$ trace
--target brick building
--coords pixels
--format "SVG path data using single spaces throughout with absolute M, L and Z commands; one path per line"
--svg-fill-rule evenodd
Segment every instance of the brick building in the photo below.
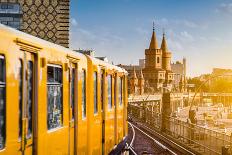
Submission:
M 1 23 L 12 27 L 35 36 L 57 44 L 59 44 L 65 47 L 69 47 L 69 8 L 70 0 L 0 0 L 0 21 Z

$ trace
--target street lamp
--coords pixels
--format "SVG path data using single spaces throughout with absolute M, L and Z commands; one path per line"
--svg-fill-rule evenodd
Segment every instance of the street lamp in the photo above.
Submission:
M 193 108 L 192 107 L 194 103 L 193 103 L 196 96 L 199 91 L 204 84 L 213 79 L 221 76 L 230 76 L 232 75 L 228 75 L 224 73 L 225 74 L 220 74 L 213 76 L 210 75 L 208 79 L 202 82 L 200 86 L 199 86 L 195 92 L 193 97 L 190 103 L 189 114 L 189 118 L 192 123 L 195 122 L 194 118 L 196 114 L 196 111 L 191 109 Z

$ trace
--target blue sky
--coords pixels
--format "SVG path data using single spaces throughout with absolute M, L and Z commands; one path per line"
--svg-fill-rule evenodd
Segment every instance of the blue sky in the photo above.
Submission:
M 161 44 L 161 40 L 163 28 L 165 29 L 168 47 L 173 54 L 172 61 L 182 60 L 183 56 L 187 58 L 187 75 L 194 76 L 204 73 L 210 73 L 213 67 L 232 68 L 232 2 L 228 0 L 71 0 L 71 8 L 70 47 L 73 49 L 91 49 L 95 50 L 97 56 L 107 56 L 109 60 L 114 62 L 114 64 L 138 64 L 138 60 L 144 57 L 144 50 L 149 46 L 152 30 L 152 22 L 155 21 L 156 32 L 159 44 Z

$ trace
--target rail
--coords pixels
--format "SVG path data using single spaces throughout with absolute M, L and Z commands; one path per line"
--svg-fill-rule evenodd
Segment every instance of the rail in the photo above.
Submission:
M 225 152 L 229 153 L 231 150 L 230 146 L 232 146 L 232 136 L 226 135 L 225 133 L 221 133 L 198 125 L 192 124 L 186 121 L 180 120 L 178 118 L 168 117 L 163 117 L 158 113 L 146 108 L 139 106 L 135 104 L 128 104 L 128 116 L 133 119 L 137 122 L 141 123 L 162 135 L 167 138 L 175 142 L 183 147 L 188 149 L 197 154 L 211 155 L 215 155 L 226 154 Z

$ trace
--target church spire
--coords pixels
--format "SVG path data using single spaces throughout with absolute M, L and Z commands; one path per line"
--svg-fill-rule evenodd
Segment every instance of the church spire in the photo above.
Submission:
M 168 49 L 165 36 L 165 32 L 163 30 L 163 37 L 161 45 L 161 48 L 163 52 L 168 52 Z
M 158 43 L 156 37 L 155 29 L 154 22 L 153 23 L 153 31 L 151 40 L 150 44 L 149 49 L 158 49 Z
M 133 68 L 133 78 L 136 79 L 137 79 L 135 68 L 134 66 Z
M 140 71 L 140 79 L 144 79 L 142 69 Z

